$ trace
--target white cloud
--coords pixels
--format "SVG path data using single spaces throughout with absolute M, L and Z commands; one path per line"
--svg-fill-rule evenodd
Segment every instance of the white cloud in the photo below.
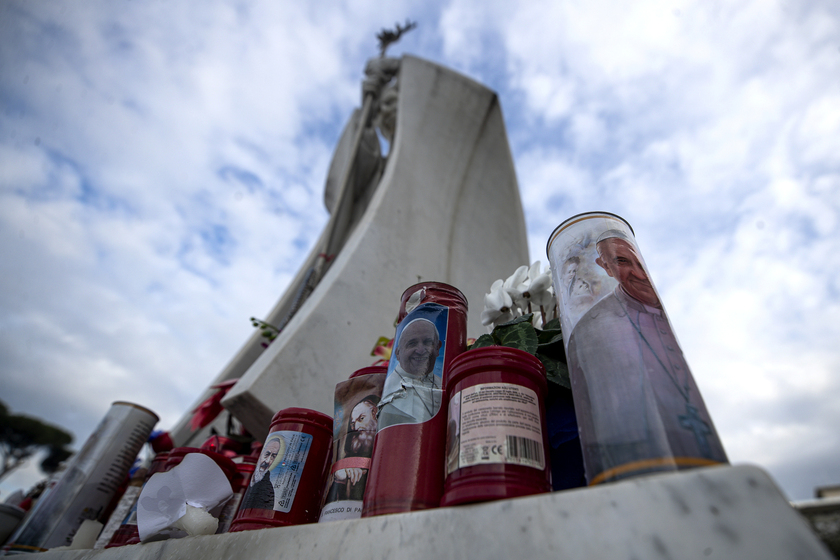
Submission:
M 421 23 L 391 53 L 406 50 L 468 73 L 499 91 L 515 158 L 526 215 L 532 260 L 545 260 L 545 242 L 553 228 L 570 215 L 589 210 L 612 210 L 630 221 L 731 457 L 763 464 L 798 498 L 807 497 L 809 481 L 832 482 L 830 466 L 840 412 L 832 400 L 840 365 L 836 346 L 840 263 L 837 137 L 840 133 L 839 9 L 829 2 L 750 2 L 734 4 L 680 1 L 558 3 L 455 0 L 446 4 L 344 2 L 324 7 L 263 2 L 244 5 L 168 3 L 2 4 L 0 22 L 0 248 L 3 252 L 0 353 L 11 408 L 66 424 L 83 439 L 115 399 L 137 400 L 162 414 L 161 428 L 170 427 L 251 333 L 247 317 L 265 315 L 285 287 L 326 220 L 321 191 L 333 145 L 351 108 L 359 102 L 363 59 L 375 54 L 373 33 L 407 16 Z
M 733 461 L 755 461 L 784 473 L 803 467 L 794 450 L 805 447 L 812 458 L 827 460 L 840 442 L 833 427 L 840 419 L 838 406 L 821 406 L 840 373 L 835 345 L 840 336 L 837 274 L 840 269 L 838 233 L 837 151 L 831 147 L 838 134 L 835 75 L 840 64 L 835 45 L 827 41 L 840 27 L 819 5 L 788 14 L 782 6 L 757 3 L 727 7 L 702 2 L 673 8 L 653 3 L 616 6 L 608 19 L 596 6 L 585 14 L 569 12 L 581 8 L 569 4 L 524 8 L 501 22 L 509 49 L 511 84 L 525 95 L 527 123 L 545 121 L 565 144 L 525 145 L 517 161 L 526 212 L 532 255 L 542 256 L 549 231 L 567 217 L 588 210 L 612 210 L 631 222 Z M 787 474 L 784 482 L 800 499 L 808 496 L 807 484 Z
M 35 5 L 8 2 L 2 8 L 4 25 L 0 98 L 4 99 L 0 143 L 0 242 L 5 256 L 2 305 L 4 398 L 13 408 L 68 426 L 82 440 L 104 414 L 111 400 L 126 399 L 150 406 L 161 415 L 160 428 L 171 427 L 252 332 L 248 317 L 265 315 L 283 291 L 326 220 L 321 191 L 333 143 L 351 107 L 358 102 L 364 58 L 374 54 L 373 31 L 390 24 L 405 6 L 395 3 L 386 10 L 353 3 L 328 10 L 266 2 L 239 7 L 213 2 L 198 10 L 188 5 Z M 366 14 L 363 33 L 347 24 L 350 14 Z

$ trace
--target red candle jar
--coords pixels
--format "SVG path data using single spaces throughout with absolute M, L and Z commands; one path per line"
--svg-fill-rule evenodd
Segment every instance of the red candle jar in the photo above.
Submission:
M 152 461 L 145 479 L 147 481 L 154 474 L 158 472 L 162 472 L 167 462 L 169 457 L 170 451 L 165 451 L 157 453 Z
M 119 527 L 112 536 L 108 543 L 104 548 L 110 548 L 122 546 L 130 544 L 137 544 L 140 542 L 139 533 L 137 525 L 137 500 L 139 497 L 139 492 L 128 513 Z M 143 483 L 144 486 L 154 473 L 162 472 L 169 457 L 169 451 L 163 451 L 157 453 L 152 461 Z
M 509 498 L 547 492 L 551 489 L 545 406 L 547 383 L 543 365 L 535 356 L 521 350 L 499 346 L 491 346 L 465 352 L 454 360 L 446 376 L 447 393 L 449 398 L 447 435 L 446 480 L 441 506 Z
M 229 437 L 216 435 L 212 435 L 201 445 L 201 449 L 212 451 L 223 455 L 232 459 L 250 450 L 250 445 Z
M 241 456 L 234 459 L 237 469 L 237 475 L 232 482 L 233 497 L 225 504 L 219 516 L 219 524 L 216 534 L 220 534 L 228 532 L 241 504 L 243 498 L 248 488 L 251 477 L 256 467 L 257 458 L 249 456 Z
M 353 373 L 348 380 L 336 384 L 334 402 L 334 428 L 331 466 L 325 489 L 319 522 L 360 518 L 362 509 L 364 493 L 369 475 L 373 445 L 377 429 L 377 413 L 388 366 L 381 365 L 362 368 Z
M 312 410 L 300 408 L 288 408 L 278 412 L 273 418 L 269 431 L 248 488 L 230 532 L 317 522 L 326 478 L 330 466 L 333 420 L 325 414 Z
M 467 300 L 461 292 L 452 286 L 437 282 L 424 282 L 408 288 L 402 296 L 397 331 L 378 413 L 378 428 L 364 499 L 362 517 L 438 507 L 443 491 L 444 474 L 443 467 L 446 425 L 445 374 L 451 361 L 466 349 Z

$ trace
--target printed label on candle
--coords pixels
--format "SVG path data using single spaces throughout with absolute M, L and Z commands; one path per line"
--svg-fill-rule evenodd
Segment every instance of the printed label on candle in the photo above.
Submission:
M 363 499 L 369 473 L 374 439 L 377 432 L 379 402 L 381 398 L 385 374 L 374 374 L 355 377 L 336 385 L 334 411 L 333 463 L 326 487 L 324 501 L 319 522 L 361 517 Z
M 406 316 L 397 328 L 394 344 L 394 352 L 391 357 L 379 407 L 378 422 L 378 432 L 393 425 L 422 423 L 428 421 L 436 415 L 441 407 L 443 393 L 442 388 L 443 363 L 446 352 L 446 339 L 449 311 L 447 307 L 434 303 L 426 303 L 418 306 Z
M 542 431 L 537 394 L 533 390 L 519 385 L 504 383 L 489 383 L 472 386 L 454 394 L 449 405 L 447 440 L 447 475 L 459 468 L 481 464 L 502 463 L 523 465 L 542 470 L 545 466 Z
M 292 505 L 312 442 L 313 436 L 305 433 L 289 431 L 271 432 L 267 437 L 259 460 L 248 489 L 242 502 L 241 509 L 253 508 L 266 509 L 287 513 L 291 510 Z

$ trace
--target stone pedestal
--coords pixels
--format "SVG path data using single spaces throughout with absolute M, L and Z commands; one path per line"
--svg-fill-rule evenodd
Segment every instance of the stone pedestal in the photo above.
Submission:
M 379 336 L 393 336 L 400 295 L 408 287 L 422 280 L 442 281 L 458 287 L 470 301 L 468 336 L 476 337 L 485 332 L 479 321 L 485 295 L 494 279 L 508 275 L 528 260 L 525 224 L 514 169 L 498 99 L 492 91 L 466 77 L 426 61 L 406 55 L 400 69 L 396 135 L 382 179 L 363 216 L 322 281 L 279 336 L 253 363 L 223 402 L 257 439 L 265 437 L 272 414 L 285 407 L 306 407 L 332 415 L 334 385 L 375 360 L 368 354 Z
M 831 560 L 831 555 L 762 469 L 750 466 L 709 468 L 659 475 L 596 487 L 488 503 L 363 519 L 254 531 L 215 536 L 187 538 L 99 551 L 47 552 L 43 558 L 58 560 L 132 560 L 168 558 L 220 560 L 232 558 L 294 560 L 349 558 L 419 560 L 456 558 L 494 560 L 549 558 L 571 560 L 681 559 Z

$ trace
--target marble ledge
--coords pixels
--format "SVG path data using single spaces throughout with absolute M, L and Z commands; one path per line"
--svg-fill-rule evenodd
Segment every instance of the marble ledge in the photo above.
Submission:
M 831 554 L 764 471 L 751 465 L 715 467 L 636 479 L 613 484 L 516 499 L 371 518 L 165 541 L 98 551 L 50 551 L 35 556 L 49 560 L 149 560 L 176 558 L 210 560 L 236 558 L 308 559 L 362 558 L 369 560 L 395 558 L 406 559 L 479 558 L 483 560 L 521 558 L 584 559 L 726 559 L 787 560 L 796 558 L 832 560 Z

